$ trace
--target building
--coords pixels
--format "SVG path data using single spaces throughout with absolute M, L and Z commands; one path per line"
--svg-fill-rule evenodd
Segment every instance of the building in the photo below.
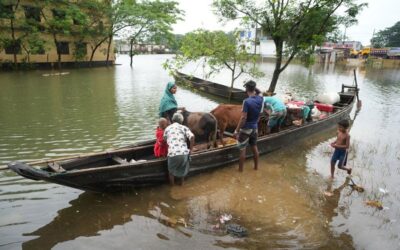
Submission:
M 271 37 L 264 33 L 261 28 L 252 27 L 248 29 L 240 31 L 239 34 L 239 42 L 240 46 L 244 46 L 248 53 L 252 53 L 257 54 L 263 57 L 276 57 L 276 48 L 274 42 Z
M 362 46 L 361 42 L 357 41 L 345 41 L 341 42 L 336 42 L 338 43 L 330 42 L 324 42 L 320 48 L 321 51 L 325 51 L 328 52 L 334 50 L 334 49 L 339 50 L 348 50 L 352 49 L 357 51 L 361 50 L 363 46 Z
M 106 65 L 108 44 L 107 40 L 94 50 L 95 44 L 102 40 L 100 38 L 84 36 L 82 32 L 77 35 L 82 25 L 71 13 L 71 9 L 76 9 L 82 13 L 87 13 L 88 20 L 93 17 L 89 12 L 82 4 L 83 1 L 74 0 L 54 2 L 57 4 L 48 5 L 45 1 L 25 0 L 19 0 L 17 1 L 0 1 L 0 68 L 7 68 L 13 65 L 29 64 L 40 68 L 80 66 L 97 66 Z M 97 22 L 96 26 L 91 26 L 92 29 L 103 29 L 107 21 L 103 19 L 103 21 Z M 115 58 L 112 44 L 111 43 L 109 57 L 109 63 L 113 64 Z M 68 26 L 70 30 L 65 32 L 62 25 Z M 78 8 L 71 8 L 72 5 Z M 61 29 L 59 33 L 57 29 Z

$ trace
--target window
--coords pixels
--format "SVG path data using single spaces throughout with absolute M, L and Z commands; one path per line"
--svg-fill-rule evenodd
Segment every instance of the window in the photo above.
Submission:
M 87 55 L 87 43 L 83 42 L 76 42 L 75 44 L 75 48 L 76 54 L 82 55 L 83 56 Z
M 57 19 L 61 20 L 66 18 L 66 12 L 64 10 L 54 9 L 52 10 L 53 16 L 56 20 Z
M 57 48 L 57 53 L 60 54 L 68 55 L 69 53 L 69 43 L 67 42 L 57 42 L 56 46 Z
M 38 22 L 42 21 L 41 20 L 40 13 L 41 15 L 41 9 L 37 7 L 29 6 L 24 6 L 24 10 L 26 19 L 29 19 L 34 20 Z
M 10 18 L 14 17 L 14 15 L 13 6 L 11 5 L 0 4 L 0 18 Z
M 5 47 L 5 53 L 8 54 L 20 54 L 21 52 L 21 45 L 20 40 L 12 41 L 14 40 L 8 40 Z

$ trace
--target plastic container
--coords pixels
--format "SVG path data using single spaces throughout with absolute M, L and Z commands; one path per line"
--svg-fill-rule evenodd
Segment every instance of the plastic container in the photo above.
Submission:
M 321 111 L 329 112 L 333 112 L 334 108 L 334 106 L 330 104 L 320 103 L 315 102 L 314 104 L 317 109 Z
M 289 101 L 288 104 L 296 105 L 296 106 L 300 107 L 304 105 L 306 103 L 303 101 Z

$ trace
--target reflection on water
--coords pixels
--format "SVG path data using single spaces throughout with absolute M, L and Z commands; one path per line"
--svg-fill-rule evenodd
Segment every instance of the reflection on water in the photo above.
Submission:
M 400 179 L 400 149 L 398 125 L 400 121 L 399 109 L 400 75 L 397 70 L 379 70 L 359 68 L 358 73 L 363 107 L 352 124 L 349 166 L 353 167 L 353 180 L 366 189 L 362 194 L 351 190 L 343 172 L 339 172 L 335 181 L 329 181 L 329 162 L 332 151 L 328 144 L 335 136 L 335 130 L 322 133 L 261 158 L 259 171 L 253 171 L 249 161 L 243 174 L 238 173 L 235 165 L 190 179 L 181 187 L 163 186 L 118 194 L 92 194 L 52 184 L 27 180 L 8 171 L 0 172 L 0 249 L 11 249 L 133 249 L 208 249 L 229 248 L 258 249 L 272 248 L 343 249 L 399 249 Z M 126 64 L 112 68 L 69 70 L 70 74 L 59 76 L 43 76 L 47 71 L 0 73 L 0 164 L 17 159 L 33 159 L 66 155 L 121 146 L 139 140 L 153 137 L 159 101 L 163 93 L 166 82 L 172 80 L 160 65 L 169 55 L 155 56 L 136 56 L 133 70 Z M 353 80 L 352 68 L 331 65 L 306 68 L 300 65 L 291 65 L 281 76 L 278 92 L 290 91 L 300 98 L 311 99 L 317 92 L 337 91 L 342 83 L 350 84 Z M 178 104 L 192 110 L 209 111 L 217 105 L 218 100 L 179 88 L 177 96 Z M 233 215 L 232 222 L 247 227 L 250 236 L 240 240 L 227 235 L 223 225 L 217 225 L 219 216 L 225 213 Z M 272 63 L 264 63 L 260 66 L 267 76 L 257 81 L 261 88 L 266 90 L 273 71 Z M 381 201 L 385 208 L 379 211 L 364 204 L 369 199 Z M 185 72 L 202 77 L 201 68 L 195 64 L 187 66 Z M 222 83 L 226 81 L 227 71 L 211 78 Z M 128 57 L 119 57 L 120 62 L 128 61 Z M 236 84 L 240 89 L 244 76 Z M 332 196 L 323 195 L 325 191 L 333 192 Z M 388 191 L 383 194 L 379 188 Z

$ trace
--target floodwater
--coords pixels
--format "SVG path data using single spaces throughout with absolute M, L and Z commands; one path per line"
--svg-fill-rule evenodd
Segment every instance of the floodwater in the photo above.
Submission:
M 400 133 L 398 127 L 400 123 L 400 71 L 393 69 L 385 70 L 358 68 L 357 71 L 363 106 L 359 113 L 352 112 L 351 145 L 348 165 L 353 167 L 353 180 L 366 189 L 362 194 L 350 189 L 344 172 L 337 172 L 335 181 L 329 181 L 329 162 L 332 150 L 329 146 L 335 135 L 335 129 L 320 133 L 281 150 L 261 157 L 259 171 L 252 170 L 252 162 L 247 160 L 244 173 L 238 173 L 236 165 L 188 179 L 183 187 L 171 187 L 167 185 L 116 194 L 97 194 L 22 178 L 9 171 L 0 171 L 0 249 L 278 249 L 400 249 Z M 65 70 L 60 76 L 57 71 L 0 72 L 0 165 L 16 159 L 27 160 L 64 156 L 122 146 L 153 137 L 156 125 L 158 105 L 166 83 L 171 80 L 161 65 L 170 55 L 145 55 L 135 57 L 133 69 L 129 67 L 128 58 L 124 55 L 117 59 L 122 65 L 109 68 Z M 337 91 L 342 83 L 351 84 L 353 80 L 352 68 L 315 65 L 312 69 L 292 64 L 282 75 L 277 92 L 291 91 L 299 98 L 310 99 L 318 92 Z M 177 98 L 179 105 L 194 111 L 209 111 L 217 105 L 216 100 L 179 88 Z M 218 226 L 218 217 L 224 213 L 233 215 L 232 221 L 248 229 L 248 237 L 236 238 L 226 234 L 222 226 Z M 273 63 L 265 62 L 260 65 L 266 76 L 257 82 L 264 91 L 272 74 Z M 185 72 L 203 77 L 201 64 L 192 64 L 185 68 Z M 365 204 L 368 199 L 381 201 L 385 209 L 378 210 Z M 227 79 L 227 71 L 212 78 L 222 83 Z M 235 84 L 239 87 L 247 77 L 243 77 Z M 325 191 L 332 192 L 332 196 L 323 195 Z

